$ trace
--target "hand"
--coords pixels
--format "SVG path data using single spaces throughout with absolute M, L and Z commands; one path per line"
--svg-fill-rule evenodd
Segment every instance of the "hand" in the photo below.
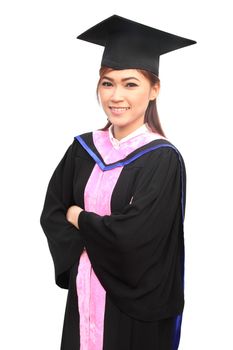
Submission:
M 70 209 L 67 210 L 66 217 L 67 221 L 74 225 L 77 229 L 79 229 L 78 222 L 79 214 L 84 210 L 78 206 L 74 205 L 68 208 Z

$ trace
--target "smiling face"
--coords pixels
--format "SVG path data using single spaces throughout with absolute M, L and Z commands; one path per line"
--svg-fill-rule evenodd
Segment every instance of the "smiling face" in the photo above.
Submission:
M 159 92 L 159 86 L 157 85 L 152 86 L 149 80 L 140 72 L 135 69 L 126 69 L 122 70 L 112 70 L 106 73 L 100 80 L 98 92 L 101 104 L 104 111 L 108 117 L 109 122 L 113 125 L 114 133 L 115 138 L 119 140 L 132 132 L 142 125 L 144 124 L 144 117 L 149 101 L 155 99 Z

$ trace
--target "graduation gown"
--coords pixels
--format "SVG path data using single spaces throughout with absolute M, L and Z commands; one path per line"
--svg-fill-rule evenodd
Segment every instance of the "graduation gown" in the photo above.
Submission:
M 68 293 L 61 346 L 62 350 L 75 350 L 80 349 L 78 301 L 76 286 L 76 279 L 80 257 L 85 247 L 95 273 L 106 292 L 103 350 L 137 350 L 142 349 L 165 350 L 178 348 L 184 302 L 184 249 L 183 226 L 185 195 L 185 169 L 183 160 L 179 152 L 169 141 L 161 139 L 154 140 L 134 150 L 123 159 L 120 159 L 112 164 L 106 164 L 94 143 L 92 132 L 76 137 L 56 169 L 50 181 L 41 218 L 41 223 L 47 237 L 55 268 L 55 278 L 58 286 L 68 289 Z M 111 196 L 111 214 L 102 216 L 90 211 L 84 211 L 80 214 L 79 221 L 80 231 L 66 220 L 67 209 L 73 204 L 84 208 L 84 193 L 86 185 L 96 164 L 105 172 L 122 166 L 122 169 Z

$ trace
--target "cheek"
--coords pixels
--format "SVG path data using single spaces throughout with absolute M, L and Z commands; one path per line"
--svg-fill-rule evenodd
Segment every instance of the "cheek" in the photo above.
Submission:
M 109 98 L 109 92 L 105 91 L 99 91 L 99 99 L 102 105 L 105 105 L 107 102 Z
M 139 94 L 137 97 L 136 95 L 134 100 L 135 104 L 139 107 L 138 108 L 144 109 L 147 108 L 149 101 L 149 97 L 147 93 L 143 94 Z

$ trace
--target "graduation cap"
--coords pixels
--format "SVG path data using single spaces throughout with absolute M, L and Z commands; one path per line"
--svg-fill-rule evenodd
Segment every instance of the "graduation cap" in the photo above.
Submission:
M 92 27 L 78 36 L 77 38 L 88 42 L 100 45 L 105 47 L 102 59 L 101 66 L 105 66 L 117 69 L 144 69 L 158 75 L 159 69 L 159 57 L 163 54 L 187 46 L 197 43 L 194 41 L 162 31 L 139 23 L 116 15 L 113 15 Z

